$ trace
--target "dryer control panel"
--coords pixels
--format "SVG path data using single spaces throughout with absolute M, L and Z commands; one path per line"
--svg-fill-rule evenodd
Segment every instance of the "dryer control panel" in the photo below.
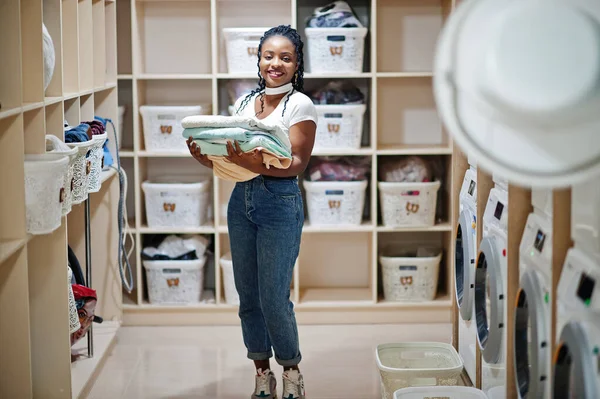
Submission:
M 600 311 L 600 266 L 591 258 L 586 254 L 577 248 L 571 248 L 568 252 L 558 286 L 557 294 L 567 311 Z
M 502 232 L 506 235 L 508 219 L 508 191 L 494 187 L 490 192 L 484 213 L 483 220 L 483 225 L 484 231 L 488 231 L 491 227 Z
M 533 264 L 545 270 L 550 270 L 552 259 L 552 226 L 550 220 L 538 214 L 530 213 L 523 234 L 520 245 L 520 255 L 523 261 Z

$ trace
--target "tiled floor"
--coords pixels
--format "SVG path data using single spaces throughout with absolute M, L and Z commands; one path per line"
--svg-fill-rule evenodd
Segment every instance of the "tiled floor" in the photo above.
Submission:
M 89 398 L 98 399 L 115 399 L 119 398 L 136 399 L 244 399 L 249 398 L 254 386 L 252 363 L 246 359 L 239 327 L 124 327 L 119 331 L 117 344 L 93 388 Z M 375 361 L 375 347 L 379 342 L 426 341 L 450 342 L 452 327 L 448 324 L 436 324 L 420 325 L 409 324 L 405 325 L 337 326 L 300 326 L 300 335 L 303 358 L 301 368 L 305 377 L 308 399 L 380 399 L 378 373 Z M 277 367 L 278 380 L 281 373 Z

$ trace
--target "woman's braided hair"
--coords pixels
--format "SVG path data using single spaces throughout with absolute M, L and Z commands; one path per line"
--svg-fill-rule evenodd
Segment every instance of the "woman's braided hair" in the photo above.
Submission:
M 258 51 L 258 58 L 257 65 L 259 69 L 258 74 L 259 80 L 258 87 L 250 92 L 241 103 L 237 112 L 239 112 L 247 106 L 251 98 L 256 94 L 264 91 L 266 86 L 265 80 L 262 76 L 260 70 L 260 61 L 262 53 L 262 46 L 265 40 L 273 36 L 281 36 L 287 38 L 294 44 L 297 57 L 297 62 L 298 66 L 297 71 L 292 80 L 293 89 L 291 95 L 295 91 L 304 93 L 304 63 L 303 50 L 304 44 L 296 29 L 291 28 L 290 25 L 280 25 L 266 31 L 259 42 Z M 264 110 L 264 93 L 260 95 L 261 109 L 256 115 L 261 114 Z M 284 115 L 290 95 L 285 100 L 282 116 Z

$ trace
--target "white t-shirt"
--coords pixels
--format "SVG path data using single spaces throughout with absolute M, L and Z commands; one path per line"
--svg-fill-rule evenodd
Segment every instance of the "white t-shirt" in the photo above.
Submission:
M 262 120 L 266 123 L 275 123 L 281 125 L 288 136 L 290 127 L 300 122 L 311 120 L 316 124 L 318 119 L 316 109 L 312 101 L 309 97 L 302 93 L 294 91 L 291 95 L 289 94 L 283 97 L 276 108 L 272 113 Z M 255 105 L 256 101 L 256 97 L 261 93 L 256 93 L 240 112 L 239 108 L 246 95 L 241 97 L 234 103 L 234 115 L 249 117 L 255 117 L 256 113 Z M 289 101 L 285 104 L 289 96 Z M 283 112 L 285 105 L 285 114 Z

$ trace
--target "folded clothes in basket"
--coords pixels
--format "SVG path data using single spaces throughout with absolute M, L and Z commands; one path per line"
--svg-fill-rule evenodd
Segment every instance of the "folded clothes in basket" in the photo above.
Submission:
M 344 1 L 335 1 L 325 6 L 316 8 L 311 16 L 306 21 L 306 27 L 325 28 L 359 28 L 363 26 L 349 5 Z
M 329 82 L 320 89 L 310 92 L 309 96 L 315 105 L 330 105 L 334 104 L 339 105 L 351 105 L 364 104 L 365 100 L 364 94 L 352 82 L 343 80 L 335 80 Z
M 309 173 L 310 181 L 363 181 L 368 179 L 368 174 L 370 170 L 370 161 L 368 158 L 362 159 L 341 158 L 333 157 L 325 157 L 321 158 L 317 158 L 309 164 Z
M 208 156 L 213 163 L 213 170 L 216 176 L 229 181 L 247 181 L 258 175 L 230 162 L 226 159 L 227 153 L 227 142 L 238 141 L 243 152 L 250 152 L 256 150 L 260 150 L 263 157 L 263 163 L 267 168 L 274 167 L 280 169 L 287 169 L 291 164 L 291 144 L 284 128 L 278 125 L 270 124 L 251 118 L 235 116 L 220 116 L 202 115 L 183 118 L 182 123 L 184 129 L 182 134 L 185 139 L 191 137 L 199 147 L 202 153 Z
M 205 254 L 209 242 L 204 236 L 186 236 L 180 237 L 176 235 L 170 235 L 163 239 L 157 247 L 150 246 L 143 249 L 142 254 L 142 260 L 194 260 L 202 258 Z

